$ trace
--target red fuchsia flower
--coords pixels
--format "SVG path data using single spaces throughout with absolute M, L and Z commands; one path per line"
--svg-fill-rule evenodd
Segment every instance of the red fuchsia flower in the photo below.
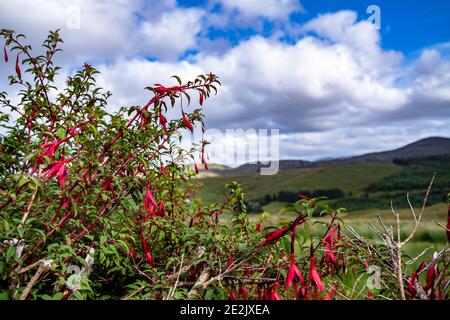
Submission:
M 15 67 L 16 72 L 19 78 L 21 78 L 21 70 L 19 64 L 19 53 L 16 58 L 16 62 Z
M 148 119 L 145 112 L 142 109 L 138 111 L 139 115 L 138 114 L 138 119 L 140 119 L 139 129 L 140 128 L 144 126 L 148 123 Z
M 229 291 L 229 299 L 234 301 L 235 299 L 236 301 L 236 298 L 234 293 L 231 289 L 227 290 Z
M 434 286 L 435 278 L 436 280 L 437 271 L 437 267 L 435 262 L 433 262 L 428 271 L 426 277 L 426 284 L 424 288 L 424 290 L 428 290 Z
M 248 291 L 246 287 L 242 284 L 241 284 L 239 289 L 239 293 L 240 295 L 243 299 L 247 299 L 248 297 Z
M 328 243 L 332 246 L 334 245 L 334 237 L 336 230 L 337 232 L 337 227 L 335 227 L 330 230 L 330 231 L 322 240 L 323 244 Z
M 192 124 L 186 116 L 184 112 L 182 112 L 183 122 L 184 126 L 187 128 L 193 133 L 193 131 L 194 129 Z
M 208 165 L 205 159 L 205 149 L 203 144 L 202 148 L 201 161 L 204 166 L 205 169 L 208 170 Z
M 330 291 L 323 299 L 324 300 L 332 300 L 335 292 L 336 290 L 336 285 L 334 285 Z
M 415 282 L 418 276 L 419 272 L 421 272 L 425 267 L 425 262 L 422 262 L 414 273 L 412 274 L 408 283 L 408 290 L 412 299 L 413 298 L 416 292 L 415 287 Z
M 144 218 L 144 221 L 147 221 L 149 218 L 154 217 L 156 216 L 156 212 L 153 206 L 151 206 L 150 210 Z
M 146 258 L 148 263 L 153 267 L 155 266 L 155 263 L 152 255 L 148 252 L 146 252 Z
M 153 256 L 149 253 L 146 240 L 145 239 L 143 232 L 141 230 L 140 234 L 141 242 L 143 249 L 146 258 L 148 263 L 153 267 L 155 266 Z
M 278 281 L 276 281 L 273 286 L 271 294 L 271 300 L 281 300 L 281 298 L 277 291 L 277 289 L 279 285 Z
M 62 160 L 55 162 L 49 164 L 47 168 L 43 170 L 43 175 L 50 179 L 56 176 L 62 190 L 65 190 L 65 181 L 66 179 L 70 180 L 70 177 L 66 168 L 65 167 L 65 163 L 69 162 L 71 159 L 64 160 L 64 157 Z
M 199 103 L 202 107 L 204 100 L 204 95 L 201 91 L 200 94 L 199 99 Z
M 269 288 L 267 287 L 265 287 L 263 292 L 262 299 L 263 300 L 270 300 L 271 298 L 271 292 Z
M 133 260 L 134 258 L 134 249 L 132 246 L 129 250 L 129 255 Z
M 176 91 L 183 91 L 185 88 L 185 86 L 176 86 L 170 87 L 168 88 L 160 84 L 156 84 L 154 85 L 157 87 L 153 88 L 157 93 L 161 94 L 166 93 L 170 93 Z
M 261 232 L 261 225 L 262 224 L 258 223 L 256 225 L 256 230 L 257 232 Z
M 334 245 L 334 235 L 338 227 L 334 227 L 322 240 L 322 242 L 325 246 L 325 250 L 324 254 L 325 258 L 325 263 L 329 264 L 331 260 L 333 264 L 337 267 L 337 258 L 334 253 L 333 251 Z
M 291 222 L 290 226 L 290 230 L 294 231 L 296 230 L 297 226 L 305 222 L 306 220 L 306 216 L 302 215 L 299 215 L 298 217 Z
M 163 199 L 162 199 L 160 203 L 159 210 L 159 214 L 162 218 L 163 217 L 166 215 L 165 207 L 165 203 Z
M 280 229 L 277 229 L 273 231 L 266 234 L 265 239 L 261 244 L 261 246 L 263 246 L 273 241 L 275 242 L 276 241 L 285 235 L 290 229 L 290 227 L 288 226 Z
M 162 125 L 165 132 L 168 133 L 167 126 L 167 119 L 162 113 L 161 111 L 159 114 L 159 121 L 161 125 Z
M 111 178 L 105 178 L 102 184 L 101 189 L 105 191 L 109 191 L 114 193 L 114 186 L 113 188 L 112 181 L 109 179 Z
M 194 163 L 194 169 L 196 174 L 198 174 L 199 173 L 199 169 L 196 163 Z
M 40 148 L 41 149 L 47 149 L 40 155 L 43 156 L 47 156 L 51 159 L 53 158 L 54 154 L 57 149 L 64 141 L 65 140 L 55 140 L 55 141 L 48 143 L 43 144 Z
M 291 261 L 289 270 L 287 275 L 286 282 L 286 289 L 289 289 L 292 284 L 295 283 L 300 282 L 302 286 L 304 282 L 303 277 L 301 273 L 296 266 L 295 261 L 295 254 L 291 252 Z
M 7 51 L 5 46 L 4 48 L 4 59 L 5 63 L 7 63 L 9 58 L 8 57 Z
M 160 84 L 155 84 L 155 88 L 154 89 L 156 92 L 161 94 L 162 93 L 167 93 L 171 91 L 169 88 L 167 88 L 164 86 Z
M 227 268 L 228 270 L 231 266 L 233 261 L 233 254 L 230 254 L 227 264 Z
M 157 207 L 157 204 L 155 199 L 151 192 L 150 185 L 150 181 L 148 181 L 146 194 L 145 197 L 144 204 L 145 208 L 149 214 L 151 211 L 153 206 Z
M 312 282 L 318 287 L 320 291 L 324 291 L 324 286 L 323 288 L 322 280 L 315 267 L 315 260 L 313 254 L 310 259 L 310 269 L 309 282 L 312 283 Z

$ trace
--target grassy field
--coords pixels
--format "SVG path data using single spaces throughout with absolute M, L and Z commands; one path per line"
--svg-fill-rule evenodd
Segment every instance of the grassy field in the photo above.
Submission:
M 424 211 L 421 224 L 414 238 L 409 244 L 405 246 L 404 254 L 410 257 L 414 257 L 426 250 L 424 256 L 430 258 L 432 257 L 434 251 L 439 250 L 447 243 L 445 231 L 435 223 L 437 222 L 445 225 L 447 220 L 447 204 L 443 203 L 427 207 Z M 388 227 L 390 225 L 395 226 L 395 218 L 391 210 L 381 210 L 371 209 L 360 211 L 348 212 L 342 215 L 345 225 L 353 227 L 360 235 L 367 239 L 380 240 L 370 228 L 370 224 L 381 230 L 377 217 L 378 213 Z M 288 204 L 277 202 L 273 202 L 264 208 L 267 211 L 263 214 L 254 214 L 250 215 L 250 219 L 254 221 L 263 221 L 263 224 L 267 226 L 277 224 L 281 222 L 287 223 L 295 217 L 295 213 L 280 213 L 281 208 L 285 207 Z M 399 209 L 395 211 L 400 214 L 401 222 L 401 238 L 404 239 L 409 235 L 413 227 L 413 217 L 410 209 Z M 316 224 L 315 229 L 319 234 L 325 230 L 321 224 Z M 417 263 L 413 263 L 407 266 L 409 272 L 417 267 Z M 329 218 L 317 218 L 318 221 L 329 221 Z M 417 215 L 420 211 L 420 208 L 415 208 Z
M 414 238 L 405 248 L 405 255 L 412 257 L 416 256 L 426 249 L 425 257 L 431 258 L 434 251 L 439 250 L 447 243 L 445 231 L 435 223 L 439 222 L 445 225 L 447 221 L 447 203 L 441 203 L 441 193 L 446 193 L 450 175 L 450 168 L 447 161 L 433 161 L 422 164 L 414 162 L 406 166 L 375 163 L 343 165 L 334 165 L 319 167 L 284 170 L 273 176 L 262 176 L 258 174 L 249 174 L 237 176 L 222 176 L 200 179 L 199 182 L 203 187 L 198 195 L 207 203 L 221 201 L 225 193 L 225 183 L 236 180 L 242 184 L 246 194 L 246 200 L 260 199 L 268 194 L 273 195 L 281 191 L 315 190 L 322 189 L 338 188 L 345 193 L 345 197 L 328 201 L 333 208 L 341 206 L 348 208 L 363 207 L 367 205 L 369 209 L 360 210 L 354 209 L 341 216 L 346 224 L 352 227 L 363 237 L 376 240 L 376 234 L 369 228 L 370 224 L 380 228 L 377 218 L 378 213 L 387 225 L 395 225 L 395 217 L 389 208 L 392 199 L 401 218 L 402 231 L 401 235 L 402 239 L 406 238 L 413 227 L 413 217 L 409 208 L 405 208 L 406 200 L 406 193 L 409 192 L 415 205 L 420 206 L 428 183 L 434 171 L 438 172 L 432 194 L 432 204 L 425 209 L 421 225 Z M 273 201 L 262 206 L 263 213 L 253 213 L 249 214 L 250 219 L 261 222 L 265 226 L 287 223 L 295 217 L 295 213 L 279 212 L 290 203 Z M 322 224 L 316 224 L 314 228 L 321 234 Z M 416 267 L 416 262 L 408 266 L 409 271 Z M 315 218 L 319 221 L 329 221 L 325 218 Z M 421 211 L 419 206 L 415 212 Z M 223 219 L 230 219 L 226 215 Z
M 203 186 L 198 195 L 207 203 L 221 200 L 222 196 L 225 192 L 224 185 L 231 181 L 237 181 L 242 184 L 246 192 L 246 198 L 251 199 L 260 198 L 267 194 L 275 194 L 281 191 L 296 191 L 302 189 L 316 189 L 339 188 L 348 193 L 355 195 L 361 194 L 363 189 L 372 183 L 390 175 L 400 171 L 402 167 L 392 164 L 355 164 L 351 165 L 338 165 L 319 167 L 295 169 L 280 171 L 276 175 L 268 176 L 264 176 L 257 174 L 249 174 L 237 176 L 225 176 L 206 178 L 199 181 Z

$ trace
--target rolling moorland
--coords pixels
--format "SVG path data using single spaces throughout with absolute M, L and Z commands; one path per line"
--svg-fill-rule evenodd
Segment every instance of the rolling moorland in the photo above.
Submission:
M 249 212 L 252 219 L 259 220 L 263 223 L 276 223 L 292 217 L 281 209 L 298 200 L 298 194 L 309 196 L 328 196 L 326 202 L 335 208 L 343 207 L 349 210 L 343 215 L 345 221 L 366 237 L 374 237 L 374 233 L 369 228 L 369 224 L 376 224 L 377 214 L 381 214 L 387 222 L 394 222 L 394 217 L 390 208 L 392 203 L 394 207 L 401 215 L 405 234 L 412 226 L 411 214 L 406 197 L 407 192 L 414 207 L 420 208 L 428 185 L 434 172 L 436 176 L 432 191 L 428 201 L 428 207 L 424 214 L 421 230 L 407 251 L 411 255 L 418 254 L 423 250 L 446 242 L 445 233 L 435 222 L 446 223 L 447 217 L 446 199 L 450 189 L 450 139 L 437 137 L 432 137 L 415 142 L 399 149 L 347 158 L 313 162 L 298 160 L 280 160 L 280 171 L 274 176 L 259 176 L 260 164 L 245 164 L 235 169 L 217 165 L 198 181 L 200 188 L 200 197 L 207 203 L 222 200 L 225 194 L 224 185 L 233 180 L 243 184 Z M 432 256 L 432 249 L 427 253 Z

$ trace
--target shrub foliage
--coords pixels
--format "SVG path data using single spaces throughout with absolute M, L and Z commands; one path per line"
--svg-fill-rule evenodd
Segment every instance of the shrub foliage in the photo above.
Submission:
M 202 139 L 186 149 L 181 147 L 182 134 L 205 129 L 202 109 L 221 84 L 213 73 L 201 75 L 187 82 L 173 75 L 174 86 L 152 85 L 145 88 L 149 99 L 141 106 L 123 107 L 113 114 L 107 107 L 110 93 L 97 86 L 95 78 L 99 71 L 87 63 L 67 78 L 64 87 L 57 87 L 58 68 L 53 62 L 61 42 L 58 32 L 51 32 L 43 44 L 44 54 L 34 55 L 24 36 L 5 28 L 0 33 L 5 42 L 4 60 L 15 71 L 8 81 L 17 94 L 11 100 L 5 92 L 0 93 L 0 293 L 2 299 L 329 299 L 385 297 L 402 298 L 398 287 L 413 282 L 407 298 L 412 298 L 421 287 L 427 298 L 446 295 L 442 277 L 448 264 L 442 254 L 431 262 L 426 262 L 416 274 L 417 282 L 410 275 L 400 275 L 400 285 L 396 277 L 398 269 L 392 262 L 389 247 L 342 232 L 343 223 L 339 216 L 342 211 L 321 204 L 320 198 L 303 198 L 285 210 L 297 213 L 294 220 L 280 226 L 267 226 L 264 221 L 252 222 L 248 219 L 244 193 L 239 184 L 233 181 L 227 185 L 228 195 L 226 202 L 205 206 L 195 196 L 196 187 L 190 178 L 198 172 L 197 163 L 207 168 L 206 142 Z M 365 284 L 372 275 L 367 271 L 371 263 L 380 266 L 381 287 L 373 288 Z M 329 219 L 317 220 L 311 216 L 318 210 Z M 168 119 L 168 109 L 174 109 L 175 117 Z M 322 225 L 318 232 L 311 227 L 318 223 Z M 189 162 L 196 162 L 193 169 L 184 165 Z M 433 272 L 424 280 L 419 275 Z

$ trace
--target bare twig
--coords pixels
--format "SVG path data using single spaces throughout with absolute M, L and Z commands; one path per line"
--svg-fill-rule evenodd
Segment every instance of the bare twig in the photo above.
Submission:
M 31 211 L 31 209 L 38 191 L 38 186 L 36 185 L 32 194 L 30 200 L 22 217 L 19 227 L 22 227 L 25 223 Z
M 166 298 L 166 300 L 168 300 L 172 297 L 174 296 L 175 292 L 176 289 L 178 284 L 180 275 L 181 275 L 183 265 L 184 257 L 184 253 L 181 258 L 180 266 L 179 271 L 177 275 L 176 281 L 171 291 L 170 289 L 169 292 Z
M 19 298 L 21 300 L 26 300 L 26 299 L 34 286 L 43 274 L 49 270 L 50 270 L 52 263 L 53 265 L 53 260 L 51 259 L 47 259 L 49 260 L 43 260 L 35 274 L 29 282 Z

